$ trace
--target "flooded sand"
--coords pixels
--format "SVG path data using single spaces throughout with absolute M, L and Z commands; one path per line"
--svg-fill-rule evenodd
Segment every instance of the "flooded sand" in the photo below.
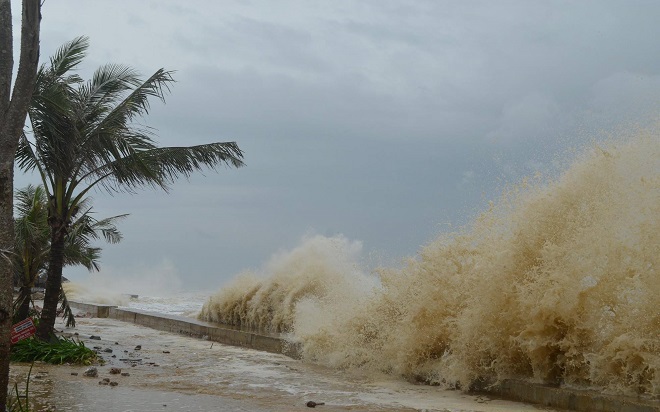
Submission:
M 552 409 L 444 390 L 437 387 L 414 385 L 385 376 L 335 370 L 302 362 L 280 355 L 240 348 L 158 331 L 110 319 L 79 319 L 76 329 L 63 329 L 69 333 L 78 332 L 81 340 L 89 347 L 98 347 L 106 363 L 98 367 L 98 378 L 83 377 L 84 366 L 34 364 L 29 396 L 36 402 L 36 411 L 86 411 L 95 410 L 113 412 L 146 411 L 305 411 L 307 401 L 325 402 L 314 410 L 327 411 L 481 411 L 552 411 Z M 12 364 L 11 374 L 14 381 L 23 382 L 30 365 Z M 119 384 L 114 387 L 98 384 L 105 377 Z M 113 367 L 131 375 L 109 374 Z M 102 340 L 89 340 L 90 335 L 100 336 Z

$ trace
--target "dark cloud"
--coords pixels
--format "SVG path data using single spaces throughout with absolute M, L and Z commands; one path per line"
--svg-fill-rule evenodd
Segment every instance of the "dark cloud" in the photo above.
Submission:
M 177 70 L 176 83 L 165 107 L 156 103 L 146 123 L 158 129 L 162 144 L 192 144 L 235 139 L 245 151 L 248 168 L 205 173 L 177 183 L 169 195 L 147 192 L 133 196 L 97 194 L 97 207 L 103 214 L 132 213 L 124 225 L 125 241 L 104 249 L 104 264 L 127 269 L 167 259 L 197 287 L 213 277 L 225 279 L 245 267 L 257 267 L 272 253 L 295 244 L 304 233 L 343 234 L 396 259 L 414 252 L 449 222 L 463 224 L 497 194 L 503 184 L 539 170 L 550 171 L 559 152 L 593 138 L 593 132 L 625 122 L 642 122 L 657 113 L 660 100 L 660 26 L 655 22 L 660 10 L 658 2 L 559 1 L 455 2 L 420 1 L 302 2 L 129 1 L 94 2 L 62 0 L 44 3 L 42 55 L 48 56 L 63 42 L 82 34 L 92 37 L 91 55 L 81 73 L 87 77 L 96 66 L 109 61 L 133 65 L 146 75 L 161 67 Z

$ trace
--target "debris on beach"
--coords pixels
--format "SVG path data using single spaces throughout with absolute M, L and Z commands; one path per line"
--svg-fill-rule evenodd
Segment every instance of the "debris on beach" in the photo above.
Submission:
M 326 404 L 324 402 L 320 402 L 308 401 L 306 404 L 307 407 L 312 408 L 316 408 L 314 407 L 322 405 Z
M 98 371 L 96 367 L 88 367 L 90 368 L 86 369 L 83 375 L 87 377 L 97 377 L 98 375 Z

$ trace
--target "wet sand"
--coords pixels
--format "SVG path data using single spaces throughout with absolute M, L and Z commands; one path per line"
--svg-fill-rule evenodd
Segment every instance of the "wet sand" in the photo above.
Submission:
M 98 367 L 98 378 L 84 377 L 85 366 L 34 364 L 29 396 L 35 401 L 36 411 L 105 411 L 109 412 L 194 411 L 300 411 L 312 410 L 305 405 L 307 401 L 326 402 L 313 409 L 321 411 L 484 411 L 550 411 L 554 409 L 475 396 L 428 386 L 410 384 L 387 376 L 369 376 L 312 365 L 280 355 L 240 348 L 158 331 L 110 319 L 80 318 L 76 329 L 66 329 L 58 325 L 66 334 L 78 333 L 78 337 L 90 348 L 97 347 L 106 364 Z M 13 380 L 20 382 L 19 391 L 30 365 L 12 364 L 11 375 Z M 110 374 L 111 368 L 119 368 L 130 375 Z M 118 386 L 98 384 L 107 377 Z M 101 336 L 101 340 L 90 340 L 91 335 Z

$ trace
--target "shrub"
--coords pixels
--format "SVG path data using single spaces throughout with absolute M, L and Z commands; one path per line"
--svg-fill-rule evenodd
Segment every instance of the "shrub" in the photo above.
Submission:
M 83 342 L 65 338 L 57 338 L 53 341 L 49 342 L 42 341 L 34 338 L 28 338 L 13 345 L 11 351 L 11 360 L 17 362 L 28 362 L 41 361 L 53 364 L 58 364 L 71 363 L 88 365 L 97 359 L 97 354 L 92 350 L 86 347 Z

